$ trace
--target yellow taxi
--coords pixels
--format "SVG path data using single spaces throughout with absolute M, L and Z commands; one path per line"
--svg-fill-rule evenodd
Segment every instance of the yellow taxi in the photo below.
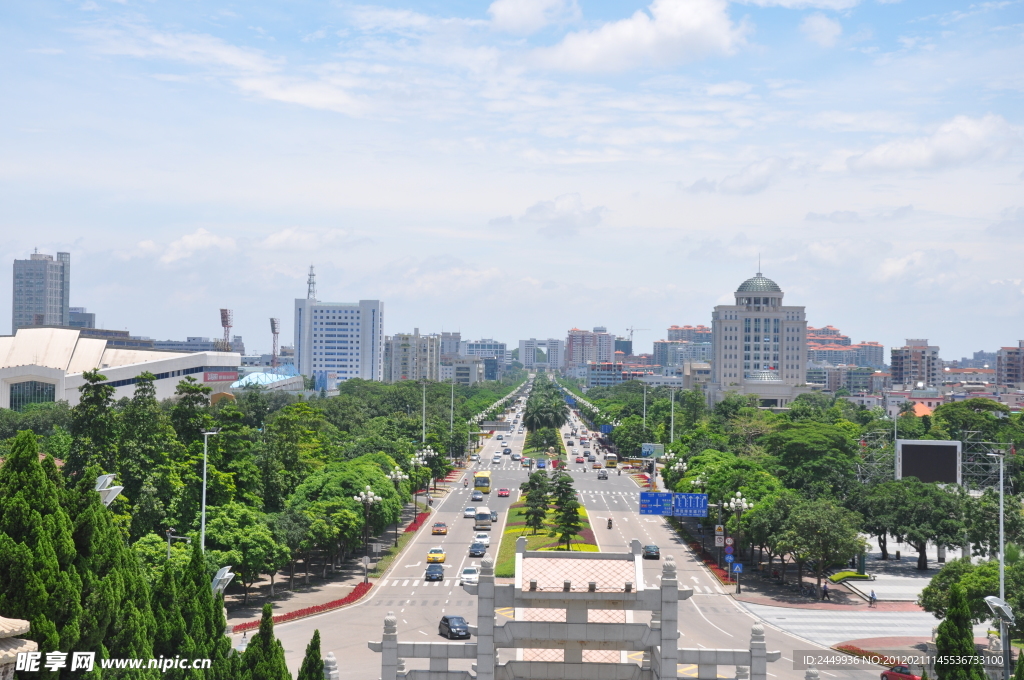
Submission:
M 440 547 L 430 548 L 427 557 L 427 563 L 444 563 L 446 559 L 446 553 L 444 549 Z
M 442 522 L 438 522 L 433 524 L 432 529 L 432 535 L 447 535 L 448 529 L 446 523 Z

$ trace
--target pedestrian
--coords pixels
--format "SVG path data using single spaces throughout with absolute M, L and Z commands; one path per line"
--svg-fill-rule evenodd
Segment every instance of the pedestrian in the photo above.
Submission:
M 826 582 L 822 588 L 822 600 L 827 600 L 831 601 L 829 588 Z
M 874 590 L 872 589 L 869 596 L 869 607 L 873 607 L 876 606 L 877 602 L 877 598 Z

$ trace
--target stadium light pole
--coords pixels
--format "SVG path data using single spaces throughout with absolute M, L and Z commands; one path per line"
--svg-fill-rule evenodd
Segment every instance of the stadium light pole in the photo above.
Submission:
M 1005 561 L 1004 556 L 1005 544 L 1004 521 L 1004 462 L 1005 454 L 1002 450 L 997 453 L 990 453 L 985 455 L 999 459 L 999 596 L 1000 601 L 1005 602 Z M 1000 638 L 1002 645 L 1004 666 L 1003 670 L 1004 680 L 1009 680 L 1011 671 L 1011 649 L 1007 622 L 1000 616 Z

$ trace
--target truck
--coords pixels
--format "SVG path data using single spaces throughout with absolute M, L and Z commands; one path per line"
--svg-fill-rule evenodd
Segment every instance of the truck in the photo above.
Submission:
M 489 530 L 492 528 L 492 514 L 488 507 L 480 506 L 476 508 L 476 514 L 474 520 L 474 530 L 478 531 Z

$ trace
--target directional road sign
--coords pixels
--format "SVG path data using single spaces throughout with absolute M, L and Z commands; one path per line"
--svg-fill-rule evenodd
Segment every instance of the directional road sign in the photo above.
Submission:
M 674 498 L 673 515 L 679 517 L 707 517 L 707 512 L 708 498 L 707 494 L 687 493 L 675 493 Z
M 725 557 L 725 561 L 728 563 L 732 563 L 735 559 L 734 555 L 728 554 Z
M 664 515 L 671 516 L 673 509 L 672 501 L 673 493 L 645 492 L 640 492 L 640 509 L 639 514 L 644 515 Z
M 715 536 L 715 545 L 716 547 L 720 547 L 724 546 L 724 537 L 722 536 Z
M 743 571 L 743 563 L 735 563 L 732 565 L 732 569 L 733 573 L 742 573 Z
M 729 545 L 727 545 L 724 550 L 726 554 L 733 554 L 734 550 L 733 546 Z

